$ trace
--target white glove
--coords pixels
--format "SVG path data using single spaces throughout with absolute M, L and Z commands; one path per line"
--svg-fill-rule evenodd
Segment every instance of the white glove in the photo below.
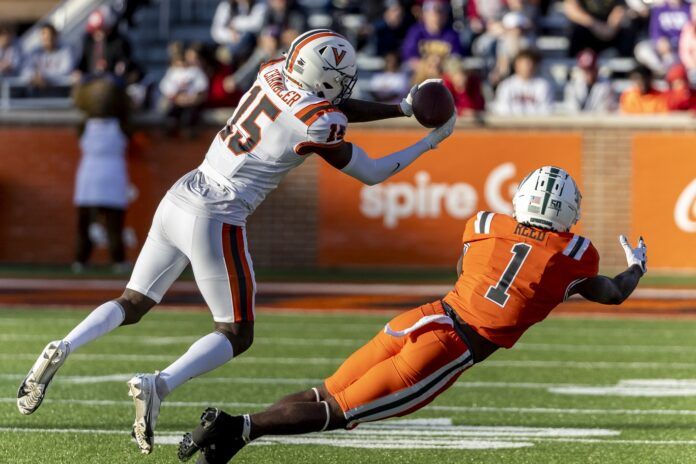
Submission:
M 438 83 L 442 83 L 442 79 L 428 79 L 413 86 L 410 90 L 408 95 L 401 101 L 399 105 L 402 112 L 405 116 L 409 117 L 413 116 L 413 110 L 412 106 L 413 102 L 413 98 L 415 94 L 421 86 L 425 84 L 434 82 Z
M 451 135 L 453 132 L 457 117 L 456 113 L 453 113 L 450 119 L 441 126 L 431 131 L 423 140 L 429 145 L 431 149 L 435 148 L 440 143 Z
M 644 275 L 647 271 L 647 249 L 642 236 L 640 237 L 636 248 L 632 248 L 628 241 L 627 237 L 622 234 L 619 238 L 620 243 L 624 249 L 626 256 L 628 267 L 635 265 L 639 265 Z

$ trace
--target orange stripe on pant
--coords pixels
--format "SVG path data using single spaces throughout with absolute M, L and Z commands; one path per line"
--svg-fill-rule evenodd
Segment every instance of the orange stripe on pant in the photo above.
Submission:
M 236 236 L 237 249 L 239 254 L 239 258 L 243 270 L 244 280 L 243 284 L 245 289 L 246 300 L 244 301 L 242 310 L 244 313 L 245 320 L 250 321 L 254 320 L 253 304 L 254 302 L 254 282 L 252 277 L 250 264 L 247 258 L 247 253 L 243 228 L 237 227 Z
M 222 235 L 223 254 L 229 278 L 230 288 L 234 317 L 234 322 L 254 321 L 253 305 L 254 297 L 254 284 L 250 265 L 247 258 L 244 236 L 244 231 L 242 227 L 227 224 L 223 224 Z
M 440 323 L 431 323 L 403 337 L 395 337 L 381 332 L 365 345 L 350 356 L 325 383 L 327 389 L 341 407 L 348 421 L 347 428 L 352 428 L 360 423 L 384 419 L 389 417 L 406 415 L 426 405 L 455 381 L 462 372 L 474 363 L 468 348 L 451 326 Z M 426 316 L 445 314 L 439 301 L 403 313 L 389 322 L 390 328 L 398 331 L 412 326 Z

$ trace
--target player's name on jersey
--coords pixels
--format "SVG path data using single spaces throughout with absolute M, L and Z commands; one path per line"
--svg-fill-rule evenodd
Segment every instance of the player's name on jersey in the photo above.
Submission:
M 271 71 L 264 73 L 264 78 L 274 93 L 285 103 L 289 106 L 291 106 L 301 98 L 300 94 L 292 90 L 286 90 L 284 80 L 281 72 L 277 69 L 272 69 Z
M 547 231 L 539 229 L 535 229 L 530 227 L 528 227 L 522 224 L 517 224 L 514 233 L 521 236 L 530 238 L 531 239 L 539 241 L 544 241 L 547 235 Z

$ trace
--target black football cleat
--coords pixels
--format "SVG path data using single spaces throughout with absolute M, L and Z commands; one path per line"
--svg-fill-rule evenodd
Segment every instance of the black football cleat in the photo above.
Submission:
M 241 449 L 247 444 L 242 437 L 244 419 L 240 416 L 232 416 L 216 408 L 208 408 L 202 413 L 200 424 L 190 433 L 185 434 L 179 445 L 178 454 L 179 461 L 186 462 L 200 450 L 201 454 L 196 464 L 211 464 L 226 463 Z
M 203 448 L 197 461 L 196 464 L 226 464 L 247 444 L 242 438 L 228 438 L 224 443 L 220 442 L 214 443 L 207 447 Z

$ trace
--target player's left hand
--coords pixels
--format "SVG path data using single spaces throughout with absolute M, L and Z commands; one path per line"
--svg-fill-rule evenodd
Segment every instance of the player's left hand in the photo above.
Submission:
M 450 119 L 441 126 L 432 130 L 424 139 L 429 145 L 431 149 L 436 148 L 441 142 L 447 138 L 453 133 L 457 118 L 456 111 L 450 118 Z
M 636 248 L 631 247 L 626 236 L 622 235 L 619 238 L 620 243 L 624 249 L 626 256 L 628 267 L 635 265 L 639 265 L 644 275 L 647 271 L 647 248 L 642 236 L 639 239 Z
M 433 82 L 438 83 L 442 83 L 442 79 L 427 79 L 422 82 L 413 86 L 410 90 L 408 95 L 399 103 L 400 108 L 404 116 L 410 117 L 414 115 L 412 106 L 413 102 L 413 98 L 415 94 L 422 85 Z

